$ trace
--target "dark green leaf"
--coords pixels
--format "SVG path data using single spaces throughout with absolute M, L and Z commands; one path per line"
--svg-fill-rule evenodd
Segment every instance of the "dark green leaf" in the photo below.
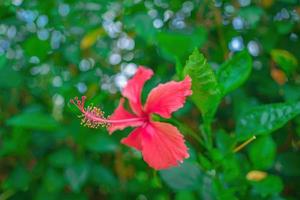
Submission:
M 98 164 L 100 163 L 95 163 L 97 164 L 93 165 L 91 170 L 90 177 L 91 181 L 98 185 L 101 185 L 101 187 L 108 188 L 112 188 L 117 187 L 118 181 L 116 177 L 112 174 L 111 170 L 108 169 L 100 165 Z
M 245 51 L 243 52 L 235 54 L 231 59 L 230 59 L 223 64 L 222 64 L 217 73 L 218 80 L 224 96 L 230 92 L 236 89 L 242 85 L 248 78 L 251 72 L 252 68 L 252 60 L 249 54 Z
M 7 125 L 25 128 L 29 129 L 40 130 L 44 130 L 49 131 L 57 129 L 59 125 L 57 121 L 54 120 L 51 115 L 47 115 L 42 113 L 23 113 L 16 115 L 6 121 Z
M 81 188 L 86 181 L 89 173 L 89 166 L 86 164 L 88 163 L 79 162 L 81 163 L 77 163 L 65 169 L 65 176 L 67 181 L 70 185 L 73 191 L 78 192 L 79 192 Z
M 13 88 L 18 87 L 21 85 L 23 77 L 21 76 L 20 72 L 14 71 L 11 65 L 12 64 L 9 64 L 4 56 L 0 56 L 0 88 Z
M 44 180 L 44 185 L 45 189 L 49 192 L 55 192 L 60 190 L 63 189 L 65 182 L 62 174 L 59 173 L 53 169 L 50 168 L 45 175 Z
M 286 152 L 288 153 L 279 154 L 279 155 L 276 162 L 276 169 L 281 173 L 287 176 L 293 176 L 291 177 L 300 176 L 300 160 L 299 153 L 297 152 Z
M 193 163 L 187 162 L 183 162 L 180 166 L 171 168 L 166 170 L 162 170 L 161 169 L 160 174 L 162 178 L 166 183 L 169 187 L 175 190 L 196 190 L 201 184 L 202 177 L 202 173 L 197 165 Z
M 112 140 L 109 136 L 101 134 L 93 134 L 95 135 L 91 135 L 87 140 L 85 145 L 88 150 L 100 153 L 107 152 L 111 152 L 115 151 L 118 146 L 118 144 Z
M 288 121 L 292 119 L 296 116 L 300 114 L 300 101 L 295 103 L 282 103 L 272 104 L 254 107 L 249 110 L 241 115 L 238 120 L 236 127 L 236 132 L 238 139 L 242 140 L 247 139 L 254 135 L 261 135 L 270 133 L 280 128 L 285 125 Z
M 55 152 L 49 156 L 49 163 L 54 166 L 57 167 L 63 167 L 61 168 L 68 166 L 72 164 L 74 160 L 74 156 L 72 151 L 70 149 L 64 148 Z
M 24 190 L 28 188 L 30 181 L 31 177 L 28 171 L 22 166 L 17 166 L 12 172 L 9 177 L 6 181 L 5 183 L 5 187 L 7 187 L 11 189 Z
M 221 152 L 225 154 L 232 151 L 236 143 L 235 138 L 231 136 L 223 130 L 221 130 L 216 133 L 216 144 L 218 148 Z

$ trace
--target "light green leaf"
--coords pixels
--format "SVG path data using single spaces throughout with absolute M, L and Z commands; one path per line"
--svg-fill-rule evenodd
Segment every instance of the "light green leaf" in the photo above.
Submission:
M 215 113 L 220 101 L 222 96 L 220 88 L 215 75 L 212 69 L 208 64 L 206 60 L 203 55 L 199 53 L 199 51 L 195 49 L 191 56 L 189 58 L 184 68 L 184 74 L 189 75 L 192 79 L 192 89 L 193 93 L 192 98 L 193 101 L 202 113 L 205 121 L 211 121 Z
M 279 103 L 260 106 L 254 107 L 249 110 L 241 115 L 238 120 L 236 127 L 236 133 L 239 140 L 247 139 L 254 135 L 262 135 L 270 133 L 280 128 L 285 125 L 288 121 L 292 119 L 296 116 L 300 114 L 300 101 L 295 103 Z
M 188 52 L 190 52 L 195 48 L 197 48 L 203 45 L 206 40 L 207 36 L 207 34 L 204 28 L 200 27 L 196 28 L 196 29 L 189 33 L 173 32 L 159 32 L 157 35 L 157 42 L 158 46 L 160 49 L 163 56 L 167 59 L 171 61 L 176 62 L 176 58 L 179 58 L 181 60 L 186 59 L 187 55 L 188 57 Z
M 271 52 L 271 54 L 272 58 L 277 65 L 283 70 L 284 70 L 287 75 L 289 75 L 297 68 L 298 64 L 298 62 L 294 55 L 287 51 L 282 49 L 273 49 Z
M 249 154 L 250 159 L 253 164 L 255 169 L 259 169 L 264 170 L 269 169 L 273 164 L 275 160 L 276 152 L 276 144 L 273 140 L 271 136 L 264 136 L 260 137 L 251 144 L 250 143 Z
M 231 59 L 222 64 L 217 73 L 218 80 L 224 96 L 230 92 L 236 89 L 242 85 L 248 78 L 251 72 L 252 68 L 252 60 L 249 54 L 245 51 L 244 52 L 238 53 L 234 55 Z
M 48 115 L 41 113 L 23 113 L 14 116 L 6 121 L 7 125 L 14 126 L 18 127 L 31 129 L 38 130 L 44 130 L 49 131 L 57 129 L 59 125 L 57 121 L 56 121 L 49 115 Z

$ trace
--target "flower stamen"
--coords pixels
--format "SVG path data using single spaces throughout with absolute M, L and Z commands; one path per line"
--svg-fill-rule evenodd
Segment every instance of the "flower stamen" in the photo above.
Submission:
M 114 120 L 106 119 L 104 116 L 104 112 L 99 108 L 91 105 L 86 108 L 84 107 L 86 98 L 85 96 L 82 96 L 80 101 L 77 96 L 75 98 L 70 100 L 70 103 L 74 104 L 82 113 L 83 114 L 78 117 L 81 118 L 81 125 L 86 126 L 90 128 L 98 128 L 99 126 L 108 128 L 111 124 L 115 124 L 131 122 L 143 122 L 147 119 L 145 118 L 132 118 L 126 119 Z

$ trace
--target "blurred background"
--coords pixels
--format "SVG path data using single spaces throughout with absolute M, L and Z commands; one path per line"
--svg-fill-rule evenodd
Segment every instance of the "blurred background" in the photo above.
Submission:
M 36 199 L 43 200 L 70 199 L 74 200 L 101 199 L 124 199 L 153 200 L 174 199 L 178 200 L 199 199 L 268 199 L 277 200 L 288 199 L 295 200 L 300 198 L 300 139 L 300 118 L 296 117 L 282 128 L 269 135 L 257 139 L 242 150 L 223 160 L 224 149 L 232 144 L 230 136 L 234 131 L 236 120 L 242 111 L 252 106 L 278 102 L 294 102 L 300 100 L 299 48 L 300 18 L 300 0 L 294 0 L 181 0 L 123 0 L 90 0 L 86 1 L 64 0 L 41 1 L 37 0 L 0 0 L 0 200 Z M 179 79 L 178 73 L 195 47 L 203 53 L 214 70 L 236 53 L 243 51 L 250 55 L 252 72 L 246 83 L 240 88 L 226 96 L 219 107 L 213 128 L 216 148 L 208 155 L 198 141 L 184 132 L 191 156 L 181 167 L 157 172 L 147 166 L 138 152 L 120 144 L 120 139 L 126 136 L 131 130 L 120 131 L 110 136 L 104 128 L 91 129 L 81 126 L 77 110 L 67 102 L 75 96 L 86 95 L 91 103 L 103 109 L 108 116 L 118 104 L 121 90 L 140 64 L 152 68 L 156 75 L 145 85 L 143 97 L 158 83 Z M 175 113 L 173 119 L 199 134 L 201 115 L 192 102 L 188 101 L 184 108 Z

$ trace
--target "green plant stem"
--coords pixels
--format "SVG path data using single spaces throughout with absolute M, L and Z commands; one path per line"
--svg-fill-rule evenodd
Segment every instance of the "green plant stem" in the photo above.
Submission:
M 212 8 L 214 16 L 215 24 L 216 24 L 216 28 L 219 39 L 219 40 L 223 53 L 224 60 L 226 60 L 228 55 L 228 51 L 226 45 L 225 37 L 224 36 L 223 29 L 222 18 L 220 10 L 218 9 L 213 5 L 209 6 Z
M 210 121 L 205 121 L 207 122 L 204 122 L 202 129 L 202 131 L 205 137 L 204 136 L 205 140 L 206 144 L 205 144 L 208 150 L 211 150 L 213 147 L 213 140 L 212 136 L 211 123 Z

